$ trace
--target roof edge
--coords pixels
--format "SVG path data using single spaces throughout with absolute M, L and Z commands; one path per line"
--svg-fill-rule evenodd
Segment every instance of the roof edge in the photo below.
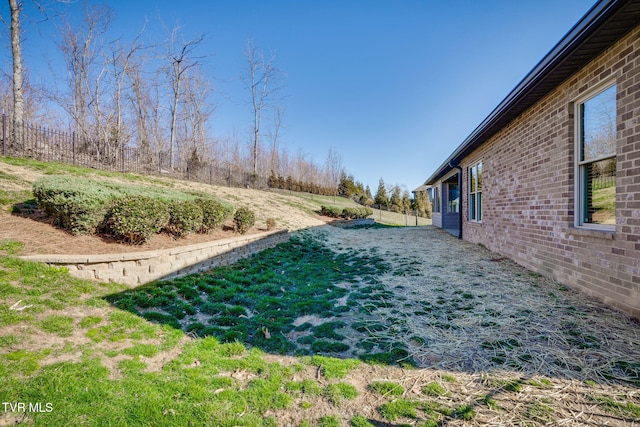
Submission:
M 562 38 L 532 69 L 498 105 L 451 154 L 431 176 L 424 183 L 428 185 L 432 184 L 449 171 L 452 165 L 457 165 L 468 150 L 476 144 L 482 143 L 494 133 L 487 135 L 492 124 L 496 123 L 509 109 L 531 89 L 552 72 L 554 68 L 566 58 L 568 54 L 584 43 L 603 23 L 631 0 L 602 0 L 593 5 L 586 13 Z

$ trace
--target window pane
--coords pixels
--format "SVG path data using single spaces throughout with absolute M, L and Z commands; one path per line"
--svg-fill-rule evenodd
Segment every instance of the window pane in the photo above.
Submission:
M 482 221 L 482 193 L 480 192 L 478 193 L 477 194 L 477 219 L 478 221 Z
M 609 156 L 614 156 L 616 153 L 616 87 L 613 86 L 585 102 L 581 107 L 581 128 L 582 138 L 581 161 L 587 161 Z
M 449 187 L 448 194 L 449 213 L 459 213 L 459 192 L 457 184 L 449 184 L 448 187 Z
M 481 191 L 482 189 L 482 164 L 480 161 L 477 166 L 477 187 L 478 191 Z
M 616 166 L 616 158 L 585 164 L 584 169 L 585 190 L 584 201 L 585 205 L 584 210 L 585 215 L 584 222 L 594 224 L 615 224 L 615 206 L 616 188 L 615 184 Z
M 469 182 L 470 190 L 469 188 L 470 193 L 476 192 L 477 174 L 476 167 L 474 166 L 470 168 L 469 173 Z
M 476 194 L 471 194 L 469 198 L 469 220 L 473 220 L 472 221 L 476 220 Z

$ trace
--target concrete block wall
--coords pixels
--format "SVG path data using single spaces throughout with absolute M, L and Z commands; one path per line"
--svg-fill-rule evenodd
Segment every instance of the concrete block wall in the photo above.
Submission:
M 640 319 L 640 28 L 637 28 L 490 139 L 462 162 L 464 191 L 463 210 L 463 232 L 465 240 L 483 244 L 490 249 L 512 259 L 528 268 L 595 297 Z M 617 128 L 616 223 L 615 232 L 597 231 L 574 227 L 574 100 L 600 83 L 612 79 L 616 83 L 618 95 Z M 483 222 L 477 223 L 468 221 L 467 181 L 468 167 L 481 160 L 483 164 Z
M 132 286 L 138 286 L 159 279 L 169 279 L 203 271 L 220 266 L 229 265 L 289 239 L 288 229 L 272 232 L 267 232 L 162 250 L 116 254 L 90 255 L 39 255 L 21 256 L 22 259 L 44 263 L 58 267 L 66 267 L 72 276 L 84 279 L 103 281 L 111 281 Z

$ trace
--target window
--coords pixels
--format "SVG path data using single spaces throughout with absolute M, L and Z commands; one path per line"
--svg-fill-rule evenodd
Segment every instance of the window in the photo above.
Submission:
M 439 213 L 440 211 L 440 201 L 439 188 L 437 187 L 432 187 L 430 190 L 431 194 L 432 210 L 433 213 Z
M 616 87 L 615 85 L 576 103 L 576 198 L 576 226 L 591 226 L 604 229 L 613 229 L 615 225 L 616 171 Z
M 468 168 L 468 178 L 469 184 L 468 188 L 469 202 L 469 221 L 481 222 L 482 218 L 482 161 Z
M 448 183 L 448 213 L 459 213 L 459 188 L 458 184 L 452 183 Z

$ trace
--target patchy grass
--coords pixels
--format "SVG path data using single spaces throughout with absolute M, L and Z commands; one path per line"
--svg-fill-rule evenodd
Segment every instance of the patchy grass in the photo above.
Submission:
M 358 395 L 358 391 L 353 385 L 342 382 L 326 385 L 324 393 L 328 400 L 328 401 L 337 406 L 341 404 L 345 400 L 351 400 L 355 399 Z
M 626 396 L 613 396 L 598 394 L 588 395 L 589 400 L 595 402 L 602 407 L 608 412 L 632 418 L 639 419 L 640 417 L 640 404 L 629 401 Z
M 229 267 L 216 269 L 204 274 L 190 276 L 168 282 L 160 282 L 109 296 L 107 300 L 115 306 L 152 321 L 172 326 L 201 337 L 214 336 L 224 342 L 239 341 L 266 351 L 284 354 L 358 355 L 358 350 L 343 342 L 346 336 L 338 331 L 348 326 L 338 318 L 349 310 L 348 305 L 339 305 L 340 300 L 349 295 L 349 291 L 338 283 L 376 284 L 375 277 L 384 273 L 390 268 L 381 257 L 354 253 L 335 253 L 320 241 L 303 236 L 289 241 Z M 296 327 L 295 322 L 305 316 L 321 319 L 318 325 L 303 324 Z M 406 355 L 393 355 L 387 357 L 385 363 Z M 303 335 L 294 341 L 291 336 Z
M 446 389 L 443 386 L 436 382 L 431 382 L 422 387 L 422 392 L 426 395 L 435 397 L 447 395 L 448 393 Z
M 375 381 L 370 384 L 369 387 L 370 390 L 375 393 L 384 396 L 401 396 L 405 391 L 403 387 L 399 384 L 393 382 L 383 381 Z
M 346 360 L 322 356 L 314 356 L 306 360 L 309 364 L 316 366 L 325 378 L 330 379 L 340 379 L 344 378 L 355 368 L 361 363 L 357 360 L 351 359 L 344 359 Z
M 1 241 L 0 242 L 0 251 L 1 251 L 8 255 L 17 255 L 22 249 L 24 245 L 20 242 L 13 241 L 9 240 L 3 240 Z
M 412 260 L 397 265 L 388 261 L 397 256 L 370 249 L 359 251 L 308 238 L 303 238 L 235 266 L 126 291 L 120 285 L 95 283 L 73 279 L 63 270 L 22 261 L 5 252 L 0 257 L 0 398 L 4 402 L 51 402 L 53 411 L 22 414 L 0 414 L 0 425 L 19 417 L 27 425 L 43 426 L 86 425 L 168 425 L 265 426 L 290 425 L 369 427 L 379 425 L 480 425 L 491 419 L 507 425 L 512 421 L 524 425 L 552 425 L 564 420 L 585 421 L 579 408 L 587 399 L 591 421 L 620 427 L 640 417 L 640 402 L 633 383 L 640 366 L 634 358 L 609 358 L 610 371 L 589 372 L 588 379 L 526 375 L 504 363 L 474 374 L 465 370 L 415 369 L 405 363 L 417 349 L 441 349 L 430 337 L 417 334 L 409 314 L 427 322 L 419 327 L 439 333 L 461 332 L 463 320 L 483 329 L 473 316 L 481 312 L 486 320 L 522 322 L 535 314 L 521 310 L 511 318 L 507 307 L 488 306 L 482 285 L 467 290 L 419 276 L 442 299 L 402 298 L 402 288 L 386 286 L 387 279 L 411 281 L 419 270 Z M 479 341 L 474 349 L 481 354 L 523 354 L 529 343 L 524 335 L 497 334 Z M 575 331 L 585 331 L 577 314 L 573 325 L 565 316 L 556 337 L 581 352 L 597 350 Z M 311 350 L 316 343 L 346 344 L 357 358 L 325 350 L 317 355 Z M 594 332 L 587 333 L 598 338 L 599 352 L 605 351 L 606 341 Z M 437 327 L 435 316 L 452 328 Z
M 55 315 L 49 315 L 40 321 L 39 324 L 40 328 L 47 332 L 55 334 L 61 337 L 68 337 L 72 335 L 74 328 L 74 320 L 71 316 Z

